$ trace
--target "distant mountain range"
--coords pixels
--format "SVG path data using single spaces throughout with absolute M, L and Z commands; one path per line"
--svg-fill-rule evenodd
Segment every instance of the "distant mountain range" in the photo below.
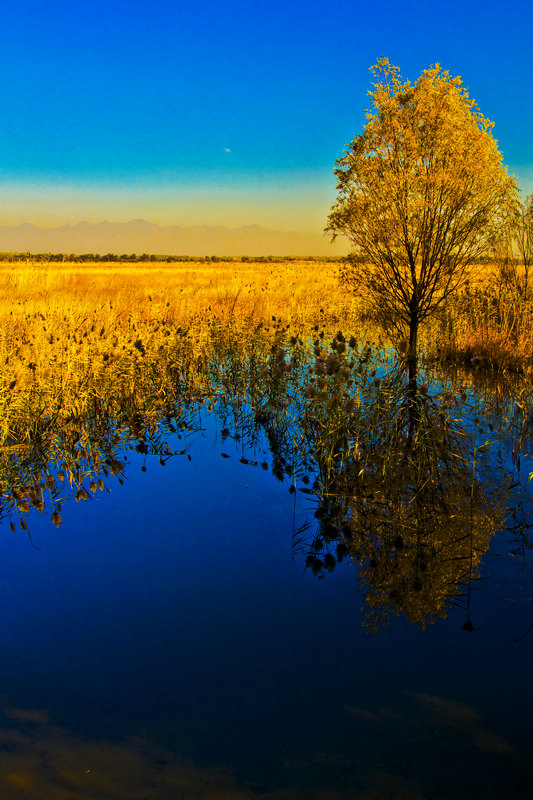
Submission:
M 332 244 L 326 235 L 271 230 L 257 225 L 248 225 L 237 228 L 204 225 L 189 227 L 183 227 L 178 225 L 160 226 L 140 219 L 122 223 L 103 222 L 95 224 L 84 222 L 52 228 L 40 228 L 28 223 L 15 226 L 0 226 L 0 252 L 9 252 L 94 254 L 123 253 L 202 256 L 211 255 L 225 256 L 288 255 L 302 256 L 341 255 L 347 252 L 346 241 L 339 240 Z

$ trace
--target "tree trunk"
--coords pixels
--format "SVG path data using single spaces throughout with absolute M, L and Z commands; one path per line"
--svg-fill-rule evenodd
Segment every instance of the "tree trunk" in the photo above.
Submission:
M 407 355 L 408 375 L 407 398 L 408 403 L 409 423 L 408 433 L 406 445 L 407 453 L 411 451 L 415 434 L 419 423 L 419 416 L 417 380 L 418 357 L 417 350 L 418 322 L 418 315 L 416 311 L 412 311 L 410 319 L 409 340 L 409 345 Z
M 416 384 L 418 360 L 417 348 L 418 328 L 419 323 L 417 310 L 411 312 L 409 334 L 409 344 L 407 356 L 409 384 L 410 388 L 416 388 Z

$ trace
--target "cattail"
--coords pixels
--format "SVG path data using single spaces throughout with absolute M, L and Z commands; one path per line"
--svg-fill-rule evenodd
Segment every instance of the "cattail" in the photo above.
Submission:
M 329 375 L 334 375 L 339 369 L 340 364 L 337 355 L 332 353 L 326 358 L 326 373 Z

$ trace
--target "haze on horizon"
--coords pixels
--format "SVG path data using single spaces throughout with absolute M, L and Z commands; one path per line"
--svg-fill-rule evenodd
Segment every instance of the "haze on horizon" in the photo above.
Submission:
M 25 0 L 5 7 L 0 60 L 3 77 L 3 121 L 0 131 L 0 226 L 11 226 L 26 222 L 47 228 L 80 222 L 124 222 L 141 218 L 158 225 L 238 227 L 249 225 L 314 237 L 321 236 L 335 194 L 334 163 L 355 134 L 363 128 L 371 78 L 369 68 L 383 54 L 400 67 L 404 77 L 414 81 L 423 69 L 438 62 L 453 75 L 460 75 L 485 116 L 495 122 L 494 132 L 510 172 L 515 174 L 524 195 L 533 191 L 533 158 L 530 133 L 533 126 L 533 92 L 530 76 L 530 32 L 533 26 L 533 7 L 528 0 L 519 0 L 507 9 L 494 0 L 436 2 L 383 0 L 377 14 L 363 0 L 295 0 L 291 3 L 206 0 L 201 6 L 156 0 L 148 7 L 138 0 L 80 2 Z

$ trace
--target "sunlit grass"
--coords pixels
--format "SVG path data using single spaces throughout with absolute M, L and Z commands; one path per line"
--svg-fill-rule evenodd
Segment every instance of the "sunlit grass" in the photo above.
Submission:
M 0 357 L 5 367 L 3 373 L 8 385 L 16 379 L 19 387 L 30 377 L 50 378 L 50 372 L 79 373 L 81 364 L 105 362 L 127 352 L 133 343 L 144 336 L 143 345 L 154 342 L 154 326 L 189 329 L 200 339 L 212 324 L 229 321 L 247 327 L 250 320 L 267 324 L 274 318 L 309 331 L 317 323 L 369 336 L 378 332 L 364 297 L 356 297 L 339 282 L 339 265 L 331 262 L 297 261 L 268 263 L 228 262 L 203 263 L 191 262 L 104 263 L 32 262 L 21 263 L 0 262 Z M 422 345 L 445 360 L 502 370 L 520 371 L 530 360 L 533 299 L 520 293 L 520 271 L 491 265 L 478 266 L 467 289 L 456 294 L 422 332 Z
M 119 391 L 123 395 L 134 390 L 139 379 L 136 364 L 172 360 L 182 369 L 182 358 L 199 358 L 216 330 L 232 321 L 233 328 L 241 326 L 242 346 L 250 339 L 251 328 L 261 323 L 264 331 L 279 324 L 280 317 L 293 326 L 308 327 L 317 320 L 332 324 L 356 318 L 354 299 L 338 286 L 336 265 L 326 262 L 249 263 L 241 262 L 194 263 L 101 264 L 41 263 L 0 263 L 0 362 L 3 368 L 0 383 L 0 444 L 14 444 L 31 439 L 42 414 L 81 415 L 94 393 L 111 398 Z
M 184 324 L 197 314 L 226 317 L 230 314 L 240 318 L 252 316 L 265 320 L 273 314 L 304 322 L 315 318 L 321 312 L 343 318 L 353 313 L 354 301 L 339 285 L 337 278 L 338 267 L 335 263 L 294 261 L 281 263 L 220 262 L 208 264 L 186 262 L 133 264 L 101 263 L 72 264 L 68 263 L 0 263 L 0 318 L 43 312 L 43 306 L 54 316 L 77 312 L 87 314 L 97 311 L 102 320 L 113 319 L 122 314 L 132 315 L 138 322 L 164 318 L 176 324 Z M 112 307 L 106 311 L 108 302 Z
M 339 282 L 339 265 L 325 261 L 177 263 L 106 263 L 32 262 L 21 263 L 0 262 L 0 444 L 5 447 L 34 439 L 37 430 L 42 430 L 42 418 L 80 416 L 96 396 L 113 406 L 114 398 L 137 393 L 143 382 L 138 375 L 150 375 L 147 365 L 166 362 L 192 376 L 200 373 L 185 366 L 192 361 L 199 362 L 223 329 L 231 327 L 234 347 L 241 347 L 242 358 L 254 348 L 254 339 L 274 337 L 283 329 L 310 342 L 319 326 L 333 333 L 340 328 L 362 340 L 381 335 L 363 298 L 356 297 Z M 426 329 L 425 348 L 430 357 L 475 367 L 520 372 L 528 368 L 531 358 L 531 331 L 533 327 L 533 299 L 522 294 L 518 270 L 487 265 L 478 268 L 467 288 L 456 295 Z
M 522 268 L 515 265 L 502 265 L 494 263 L 477 267 L 467 285 L 448 300 L 447 304 L 428 326 L 426 346 L 430 356 L 439 358 L 442 362 L 460 364 L 479 370 L 518 373 L 531 372 L 532 363 L 533 295 L 524 288 Z

